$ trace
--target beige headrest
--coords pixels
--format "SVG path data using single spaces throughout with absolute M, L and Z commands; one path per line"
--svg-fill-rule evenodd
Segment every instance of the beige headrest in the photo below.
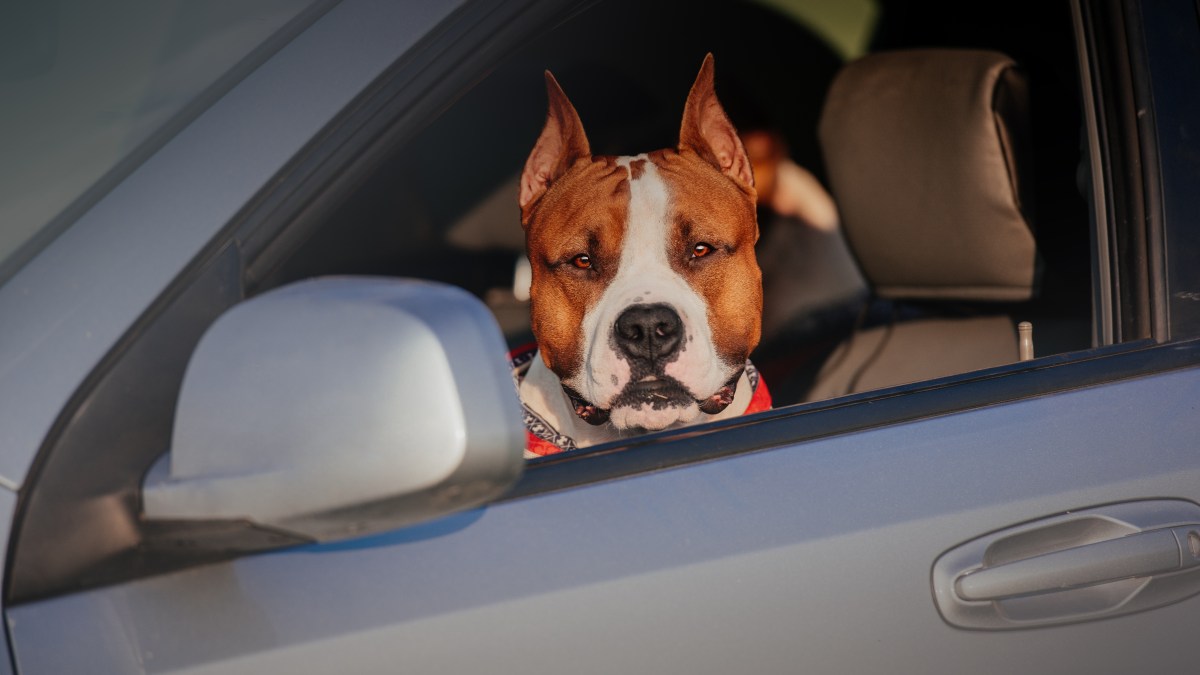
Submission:
M 833 81 L 818 130 L 832 188 L 840 209 L 845 233 L 866 277 L 882 297 L 918 299 L 1023 300 L 1032 296 L 1036 269 L 1036 250 L 1024 196 L 1030 178 L 1024 166 L 1028 159 L 1027 87 L 1013 61 L 1001 53 L 972 50 L 926 49 L 874 54 L 847 65 Z

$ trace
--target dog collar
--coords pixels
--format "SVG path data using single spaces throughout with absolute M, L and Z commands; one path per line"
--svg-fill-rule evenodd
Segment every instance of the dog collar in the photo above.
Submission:
M 550 455 L 577 449 L 574 439 L 556 429 L 522 402 L 524 424 L 526 429 L 526 459 Z M 744 415 L 769 410 L 772 406 L 770 394 L 758 371 L 751 362 L 746 361 L 745 372 L 752 395 Z M 510 352 L 509 357 L 515 384 L 519 388 L 537 352 L 536 344 L 527 344 Z

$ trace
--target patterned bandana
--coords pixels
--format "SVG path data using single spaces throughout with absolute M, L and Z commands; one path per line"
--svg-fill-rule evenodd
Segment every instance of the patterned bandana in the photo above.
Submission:
M 524 457 L 529 459 L 577 449 L 575 442 L 571 437 L 561 433 L 535 413 L 522 401 L 524 423 L 527 431 L 527 443 Z M 745 371 L 752 392 L 752 396 L 744 415 L 771 409 L 771 398 L 768 390 L 755 367 L 747 360 Z M 537 344 L 528 344 L 513 350 L 509 355 L 513 376 L 518 389 L 537 351 Z

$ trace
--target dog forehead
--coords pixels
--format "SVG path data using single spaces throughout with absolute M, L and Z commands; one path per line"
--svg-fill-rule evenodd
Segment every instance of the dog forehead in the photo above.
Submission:
M 629 202 L 629 172 L 624 166 L 619 165 L 616 157 L 598 156 L 577 163 L 551 186 L 537 204 L 530 220 L 528 243 L 541 249 L 553 249 L 562 245 L 575 246 L 590 236 L 610 241 L 621 236 Z
M 664 248 L 669 237 L 671 225 L 669 212 L 672 199 L 670 188 L 652 167 L 646 154 L 633 157 L 622 157 L 617 160 L 619 165 L 627 168 L 630 184 L 630 204 L 622 257 L 623 264 L 636 261 L 656 266 L 666 266 L 666 261 L 663 257 Z
M 656 173 L 664 183 L 671 196 L 672 218 L 679 222 L 688 221 L 694 223 L 709 222 L 727 231 L 731 238 L 755 237 L 757 232 L 754 195 L 693 153 L 682 153 L 670 150 L 649 153 L 648 158 L 653 164 Z
M 629 174 L 629 203 L 621 249 L 621 266 L 624 272 L 656 279 L 661 276 L 668 277 L 669 285 L 678 287 L 677 280 L 690 285 L 694 279 L 683 279 L 679 266 L 691 251 L 694 236 L 751 251 L 757 234 L 754 199 L 733 181 L 698 158 L 670 150 L 661 150 L 646 154 L 616 158 L 616 163 L 626 168 Z

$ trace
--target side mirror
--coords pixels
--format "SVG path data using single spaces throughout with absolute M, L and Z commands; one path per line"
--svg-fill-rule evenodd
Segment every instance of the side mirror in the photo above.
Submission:
M 143 482 L 144 517 L 153 520 L 242 520 L 313 540 L 333 540 L 398 527 L 478 505 L 501 494 L 515 482 L 523 470 L 524 433 L 520 407 L 505 357 L 505 344 L 493 317 L 477 299 L 458 288 L 426 282 L 369 278 L 327 278 L 293 284 L 244 301 L 221 316 L 204 335 L 189 361 L 178 402 L 170 452 L 156 463 Z

